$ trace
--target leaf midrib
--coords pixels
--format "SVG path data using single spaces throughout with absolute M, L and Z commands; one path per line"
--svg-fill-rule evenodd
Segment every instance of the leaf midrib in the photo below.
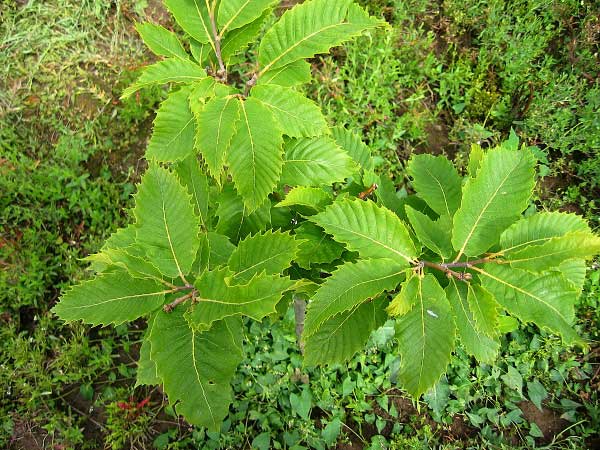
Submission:
M 185 278 L 176 255 L 175 251 L 171 237 L 170 230 L 167 220 L 166 216 L 166 212 L 165 195 L 163 183 L 159 183 L 161 196 L 161 207 L 163 215 L 163 222 L 170 250 L 173 257 L 173 260 L 177 268 L 179 277 L 183 280 Z
M 401 252 L 385 244 L 381 241 L 376 240 L 367 235 L 358 232 L 350 229 L 343 228 L 342 226 L 331 223 L 328 223 L 326 226 L 336 228 L 342 231 L 347 232 L 368 240 L 404 258 L 407 262 L 412 263 L 413 259 Z M 348 245 L 356 248 L 357 246 L 351 243 L 347 243 Z M 331 234 L 335 237 L 335 233 L 328 233 Z
M 238 272 L 236 272 L 232 279 L 241 278 L 241 275 L 262 265 L 265 265 L 272 260 L 273 260 L 281 256 L 286 254 L 286 251 L 282 250 L 282 251 L 258 262 Z
M 508 179 L 517 168 L 522 160 L 519 160 L 510 170 L 506 175 L 483 208 L 475 221 L 455 259 L 455 262 L 458 261 L 463 254 L 481 220 L 492 202 L 494 201 L 500 190 L 504 185 Z
M 431 172 L 430 171 L 428 167 L 424 167 L 428 175 L 435 180 L 435 181 L 438 185 L 443 197 L 445 207 L 449 217 L 452 217 L 452 215 L 449 208 L 448 202 L 445 191 L 442 184 L 436 176 Z
M 212 408 L 205 391 L 203 382 L 201 380 L 199 370 L 197 366 L 196 359 L 196 354 L 195 343 L 196 333 L 193 328 L 191 329 L 192 358 L 196 379 L 199 385 L 201 390 L 201 394 L 209 410 L 210 415 L 214 426 L 217 427 L 218 425 L 217 421 L 212 410 Z
M 327 314 L 327 309 L 334 303 L 339 302 L 341 297 L 345 296 L 348 292 L 353 290 L 356 288 L 366 284 L 373 283 L 377 283 L 384 280 L 397 276 L 405 270 L 400 270 L 400 271 L 378 278 L 372 278 L 372 279 L 363 281 L 353 285 L 337 295 L 330 300 L 326 308 L 322 309 L 317 315 L 315 321 L 314 329 L 311 333 L 305 333 L 309 336 L 315 334 L 320 327 L 327 319 L 321 319 L 322 316 Z M 339 312 L 347 311 L 348 309 L 343 310 Z M 365 301 L 359 303 L 359 305 L 365 302 Z
M 70 306 L 64 309 L 74 310 L 81 309 L 92 308 L 109 303 L 129 299 L 145 297 L 162 295 L 167 294 L 172 292 L 172 290 L 165 290 L 163 291 L 140 294 L 131 295 L 113 298 L 99 302 L 87 305 Z
M 342 27 L 346 25 L 353 25 L 348 22 L 340 22 L 335 24 L 329 25 L 318 30 L 306 36 L 289 47 L 278 56 L 269 63 L 260 71 L 260 75 L 268 71 L 272 67 L 280 60 L 294 49 L 309 39 L 332 28 L 338 27 Z M 289 63 L 294 62 L 293 60 Z M 302 59 L 301 57 L 297 59 Z
M 256 172 L 255 149 L 255 145 L 249 122 L 245 104 L 244 102 L 240 102 L 242 111 L 244 115 L 244 119 L 248 133 L 250 143 L 252 160 L 252 180 L 253 190 L 256 191 Z
M 560 311 L 559 311 L 552 305 L 536 295 L 497 277 L 475 266 L 470 267 L 476 271 L 483 275 L 488 277 L 508 287 L 529 297 L 546 306 L 551 310 L 557 314 L 566 324 L 569 324 L 569 320 L 566 319 Z

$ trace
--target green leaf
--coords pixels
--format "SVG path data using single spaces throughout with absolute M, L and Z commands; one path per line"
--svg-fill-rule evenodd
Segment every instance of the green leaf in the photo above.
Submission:
M 241 102 L 240 119 L 237 131 L 233 137 L 227 159 L 232 177 L 237 190 L 242 197 L 250 213 L 263 204 L 268 195 L 272 192 L 279 180 L 283 163 L 282 135 L 270 110 L 259 101 L 249 97 L 245 102 Z
M 508 388 L 515 390 L 522 396 L 523 379 L 522 376 L 518 370 L 512 366 L 509 365 L 506 374 L 501 376 L 501 378 L 504 382 Z
M 136 240 L 137 230 L 135 225 L 131 224 L 126 227 L 117 229 L 117 231 L 110 235 L 110 236 L 103 245 L 102 250 L 112 248 L 110 249 L 115 249 L 119 248 L 128 247 L 135 244 Z
M 138 78 L 132 85 L 125 89 L 121 97 L 123 99 L 127 98 L 140 89 L 150 86 L 171 83 L 191 83 L 207 77 L 206 71 L 192 61 L 177 58 L 169 58 L 144 68 L 141 74 Z
M 158 110 L 154 123 L 153 133 L 146 151 L 146 158 L 164 162 L 173 162 L 183 160 L 194 153 L 195 120 L 189 105 L 188 98 L 192 89 L 187 86 L 177 91 L 170 93 L 169 97 L 163 102 Z
M 467 284 L 451 278 L 446 290 L 447 297 L 454 312 L 458 334 L 462 345 L 468 354 L 473 355 L 479 362 L 491 363 L 496 359 L 500 345 L 498 341 L 480 332 L 480 328 L 474 318 L 471 307 L 468 301 L 469 294 Z
M 151 346 L 148 336 L 151 329 L 151 323 L 149 323 L 149 330 L 148 330 L 140 348 L 140 356 L 137 365 L 136 382 L 135 387 L 143 385 L 151 386 L 161 384 L 161 381 L 157 374 L 156 365 L 150 358 Z M 153 321 L 154 317 L 150 320 Z
M 364 170 L 368 172 L 374 170 L 374 161 L 371 155 L 371 151 L 368 147 L 362 140 L 358 134 L 352 132 L 341 126 L 332 128 L 332 135 L 337 144 L 348 153 L 357 164 Z
M 236 315 L 243 315 L 259 321 L 263 318 L 276 311 L 276 306 L 285 291 L 293 285 L 292 281 L 287 278 L 283 278 L 278 275 L 271 275 L 261 274 L 253 277 L 247 284 L 239 285 L 230 285 L 230 277 L 231 273 L 226 267 L 210 271 L 206 271 L 196 280 L 195 285 L 199 293 L 198 301 L 191 307 L 187 314 L 187 319 L 196 329 L 208 329 L 214 321 Z
M 198 117 L 209 99 L 215 95 L 215 91 L 222 86 L 219 82 L 218 84 L 215 79 L 211 77 L 207 77 L 191 84 L 190 87 L 191 91 L 188 99 L 190 108 L 196 120 L 196 130 L 202 125 L 198 119 Z
M 387 318 L 384 307 L 385 297 L 381 297 L 375 300 L 363 303 L 350 310 L 337 314 L 323 323 L 316 332 L 306 339 L 304 351 L 304 363 L 309 366 L 342 363 L 350 359 L 357 352 L 364 348 L 372 331 L 382 326 Z
M 270 230 L 266 232 L 247 237 L 239 243 L 237 247 L 232 254 L 228 263 L 229 269 L 235 274 L 232 278 L 232 283 L 248 282 L 254 276 L 264 271 L 267 274 L 279 274 L 289 267 L 298 250 L 298 243 L 294 237 L 287 232 L 285 233 Z
M 182 278 L 190 271 L 199 245 L 199 220 L 193 209 L 190 196 L 174 174 L 167 170 L 155 165 L 151 165 L 143 177 L 136 196 L 136 206 L 134 210 L 138 228 L 137 237 L 138 242 L 146 248 L 146 252 L 151 261 L 159 268 L 164 275 L 174 278 L 178 276 Z
M 208 7 L 208 1 L 204 0 L 164 0 L 164 4 L 172 14 L 177 22 L 183 30 L 200 43 L 210 43 L 214 46 L 214 41 Z
M 397 324 L 396 335 L 402 360 L 398 377 L 402 387 L 416 398 L 433 386 L 439 379 L 446 369 L 451 357 L 455 342 L 455 326 L 451 307 L 445 293 L 433 275 L 426 275 L 423 279 L 419 279 L 420 285 L 416 292 L 415 306 L 405 315 L 400 317 Z
M 305 137 L 316 136 L 327 133 L 327 124 L 318 105 L 300 93 L 290 88 L 288 88 L 272 84 L 256 86 L 251 90 L 251 96 L 259 100 L 271 110 L 284 134 L 291 137 Z
M 352 263 L 347 263 L 339 267 L 321 286 L 308 305 L 303 336 L 307 339 L 318 331 L 323 323 L 339 313 L 350 310 L 370 299 L 378 295 L 385 290 L 393 290 L 401 280 L 403 267 L 388 259 L 367 259 Z
M 504 256 L 510 263 L 511 267 L 520 268 L 535 272 L 542 272 L 552 268 L 558 267 L 564 261 L 575 258 L 584 259 L 589 258 L 600 253 L 600 237 L 595 236 L 588 232 L 575 232 L 559 237 L 553 238 L 539 245 L 532 245 L 517 251 L 512 251 L 504 254 Z
M 260 44 L 258 60 L 262 72 L 284 66 L 297 60 L 312 57 L 319 53 L 326 53 L 330 48 L 361 34 L 364 30 L 382 25 L 380 21 L 371 17 L 359 7 L 353 4 L 351 0 L 310 0 L 285 12 L 278 22 L 268 30 Z
M 69 322 L 79 320 L 92 325 L 105 325 L 112 324 L 116 325 L 126 322 L 132 321 L 149 313 L 160 307 L 164 302 L 164 297 L 170 290 L 156 281 L 144 279 L 135 279 L 125 272 L 114 272 L 100 275 L 93 279 L 75 286 L 66 292 L 52 311 L 62 319 Z
M 323 210 L 328 205 L 332 203 L 333 199 L 329 193 L 320 188 L 300 186 L 297 186 L 290 190 L 287 194 L 284 200 L 280 201 L 275 207 L 288 207 L 299 206 L 307 208 L 317 212 Z
M 529 435 L 533 437 L 542 438 L 544 438 L 544 434 L 539 427 L 535 422 L 530 422 L 530 426 Z
M 521 219 L 507 229 L 501 236 L 500 243 L 502 249 L 500 253 L 516 267 L 536 271 L 542 271 L 552 267 L 558 267 L 567 260 L 572 258 L 581 259 L 599 253 L 598 245 L 599 239 L 592 235 L 588 225 L 584 219 L 577 215 L 557 212 L 544 212 Z M 585 273 L 585 268 L 581 268 L 580 262 L 575 270 L 580 274 L 576 279 L 581 280 L 581 272 Z M 579 285 L 578 281 L 575 285 Z
M 519 329 L 519 324 L 520 326 L 519 320 L 511 316 L 503 314 L 498 315 L 498 332 L 501 334 L 507 334 Z
M 224 165 L 227 152 L 230 147 L 233 136 L 236 132 L 236 128 L 240 115 L 241 104 L 238 98 L 230 96 L 223 98 L 216 97 L 210 100 L 204 107 L 198 115 L 198 126 L 196 138 L 196 147 L 201 154 L 207 166 L 210 175 L 217 180 L 220 180 L 220 176 Z
M 309 418 L 310 410 L 312 406 L 312 396 L 309 389 L 302 389 L 301 397 L 293 393 L 290 396 L 290 403 L 292 411 L 296 413 L 299 417 L 306 421 Z
M 221 35 L 223 35 L 227 29 L 232 30 L 241 27 L 254 21 L 259 17 L 277 1 L 275 0 L 227 0 L 220 3 L 218 14 L 218 23 Z
M 130 224 L 125 228 L 121 228 L 110 235 L 101 248 L 100 252 L 83 258 L 84 261 L 88 261 L 91 263 L 88 269 L 99 274 L 104 271 L 113 263 L 105 253 L 106 250 L 113 249 L 122 249 L 136 244 L 136 237 L 137 231 L 135 225 Z
M 148 23 L 137 23 L 135 27 L 145 43 L 156 55 L 170 57 L 180 58 L 186 60 L 190 59 L 182 44 L 174 33 L 159 25 Z
M 216 213 L 219 219 L 216 227 L 216 231 L 221 234 L 228 236 L 232 242 L 236 243 L 242 238 L 246 236 L 266 229 L 271 223 L 271 204 L 270 200 L 266 200 L 258 209 L 250 213 L 240 197 L 236 193 L 231 183 L 224 185 L 223 192 L 221 192 L 217 199 L 218 207 Z
M 155 361 L 158 375 L 163 381 L 163 385 L 171 404 L 177 404 L 177 411 L 183 415 L 190 424 L 207 427 L 210 431 L 219 431 L 223 420 L 228 413 L 231 400 L 231 390 L 230 382 L 243 355 L 240 346 L 242 325 L 240 320 L 229 319 L 215 323 L 211 329 L 201 333 L 190 328 L 183 316 L 185 308 L 176 308 L 172 313 L 159 312 L 149 338 L 151 345 L 151 359 Z
M 589 231 L 589 227 L 584 219 L 577 215 L 558 212 L 541 212 L 528 217 L 522 218 L 504 231 L 501 236 L 500 241 L 500 245 L 502 249 L 502 253 L 508 253 L 518 251 L 530 245 L 540 245 L 545 243 L 554 238 L 563 236 L 571 232 L 582 232 Z
M 558 270 L 572 285 L 575 291 L 581 293 L 586 278 L 587 266 L 585 260 L 581 259 L 572 259 L 570 260 L 564 261 L 558 266 Z
M 476 177 L 468 179 L 464 187 L 461 207 L 454 216 L 453 233 L 452 241 L 455 249 L 459 251 L 459 255 L 476 256 L 481 255 L 498 242 L 500 234 L 510 225 L 517 220 L 522 211 L 527 207 L 535 183 L 534 176 L 535 160 L 530 151 L 511 151 L 501 147 L 488 151 L 484 157 Z
M 266 71 L 258 78 L 257 85 L 270 84 L 275 84 L 286 87 L 296 86 L 310 82 L 311 78 L 311 67 L 309 63 L 303 60 L 299 60 L 279 68 Z
M 400 316 L 409 312 L 413 307 L 416 301 L 419 290 L 421 285 L 421 281 L 418 275 L 413 271 L 408 278 L 401 284 L 399 291 L 387 307 L 388 314 L 392 316 Z
M 357 171 L 357 166 L 346 152 L 337 146 L 333 140 L 327 137 L 317 137 L 314 138 L 291 139 L 285 143 L 285 159 L 281 176 L 281 183 L 293 186 L 299 185 L 312 186 L 328 185 L 343 181 Z
M 475 177 L 480 166 L 485 153 L 482 148 L 479 144 L 472 144 L 470 149 L 468 167 L 468 172 L 470 177 Z
M 322 227 L 338 241 L 346 244 L 349 250 L 356 251 L 364 258 L 388 258 L 393 260 L 401 266 L 406 267 L 417 257 L 417 252 L 405 226 L 398 217 L 386 208 L 377 205 L 370 200 L 364 201 L 359 199 L 349 200 L 345 200 L 336 202 L 328 207 L 323 212 L 311 217 L 311 221 Z
M 96 263 L 100 262 L 108 266 L 115 266 L 125 270 L 133 277 L 137 278 L 150 279 L 161 282 L 163 277 L 159 269 L 151 262 L 146 260 L 146 256 L 144 250 L 141 246 L 135 244 L 128 247 L 118 248 L 108 248 L 103 250 L 99 253 L 88 257 L 87 259 Z
M 256 436 L 252 441 L 251 447 L 252 449 L 263 450 L 267 450 L 270 448 L 271 444 L 271 440 L 270 433 L 268 432 L 263 432 Z
M 344 246 L 336 242 L 329 236 L 325 233 L 323 229 L 309 222 L 303 222 L 295 231 L 296 238 L 300 242 L 299 249 L 295 261 L 301 268 L 310 269 L 312 265 L 327 263 L 331 263 L 340 258 L 345 249 Z
M 461 204 L 461 186 L 462 181 L 458 173 L 452 163 L 444 156 L 435 156 L 424 154 L 412 156 L 407 168 L 407 172 L 413 179 L 412 184 L 419 197 L 423 198 L 432 209 L 440 216 L 445 215 L 452 217 Z
M 194 273 L 200 273 L 205 269 L 212 270 L 222 265 L 226 265 L 231 255 L 236 248 L 230 241 L 228 237 L 214 232 L 208 232 L 208 233 L 201 235 L 201 241 L 200 246 L 193 270 Z
M 227 63 L 231 61 L 232 57 L 236 54 L 240 52 L 256 40 L 264 24 L 271 14 L 271 9 L 265 11 L 262 15 L 255 20 L 240 28 L 228 32 L 223 38 L 221 45 L 221 52 L 223 60 Z
M 495 296 L 496 300 L 509 312 L 524 322 L 532 322 L 539 326 L 560 334 L 567 344 L 582 342 L 570 325 L 574 322 L 574 304 L 578 296 L 571 284 L 560 274 L 555 272 L 545 273 L 534 276 L 529 272 L 496 264 L 486 264 L 483 269 L 476 269 L 481 274 L 482 286 Z
M 210 226 L 209 205 L 209 182 L 208 177 L 204 174 L 200 168 L 199 161 L 195 155 L 192 155 L 175 165 L 175 170 L 182 185 L 186 187 L 188 192 L 192 197 L 192 201 L 196 213 L 200 219 L 200 223 L 204 230 L 208 230 Z
M 548 393 L 542 384 L 536 379 L 531 382 L 527 382 L 527 386 L 528 396 L 531 402 L 541 411 L 543 411 L 542 404 L 543 400 L 547 399 Z
M 404 221 L 408 222 L 408 217 L 407 219 L 405 208 L 407 204 L 407 198 L 411 198 L 415 199 L 422 204 L 426 206 L 425 202 L 414 195 L 407 197 L 400 198 L 396 190 L 396 187 L 393 181 L 387 177 L 380 177 L 378 187 L 375 191 L 375 195 L 378 203 L 395 213 L 400 218 Z M 422 210 L 417 208 L 417 210 L 421 211 Z
M 190 37 L 189 40 L 190 47 L 190 51 L 193 57 L 198 64 L 203 66 L 205 62 L 210 55 L 214 53 L 211 45 L 207 43 L 201 43 Z
M 333 446 L 337 441 L 341 431 L 341 427 L 342 423 L 340 417 L 335 417 L 321 430 L 321 435 L 327 446 Z
M 444 259 L 450 258 L 454 251 L 453 251 L 450 233 L 451 221 L 447 216 L 442 216 L 436 221 L 434 221 L 424 214 L 414 209 L 407 204 L 405 208 L 408 218 L 419 241 L 424 245 L 435 253 L 439 255 Z
M 467 302 L 478 330 L 490 337 L 496 336 L 498 324 L 498 312 L 499 306 L 493 295 L 480 285 L 473 283 L 468 283 L 468 289 Z

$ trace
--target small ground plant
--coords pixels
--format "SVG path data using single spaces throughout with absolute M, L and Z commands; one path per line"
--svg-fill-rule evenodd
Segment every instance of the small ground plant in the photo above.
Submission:
M 178 411 L 190 422 L 218 431 L 231 403 L 231 380 L 244 354 L 243 321 L 275 317 L 294 300 L 309 299 L 305 318 L 300 313 L 298 327 L 307 366 L 345 362 L 364 346 L 371 333 L 391 317 L 395 318 L 397 345 L 402 361 L 398 378 L 402 388 L 417 397 L 433 386 L 444 372 L 458 343 L 480 361 L 492 363 L 497 355 L 500 335 L 513 327 L 516 318 L 559 333 L 568 345 L 583 344 L 572 326 L 575 304 L 585 280 L 585 259 L 600 252 L 600 240 L 579 216 L 555 212 L 535 213 L 529 206 L 535 182 L 536 157 L 514 137 L 494 149 L 472 148 L 467 173 L 463 178 L 446 157 L 414 156 L 407 166 L 415 194 L 400 198 L 389 184 L 375 175 L 371 152 L 356 134 L 342 127 L 330 127 L 316 104 L 304 97 L 297 88 L 311 79 L 308 59 L 372 28 L 385 25 L 349 0 L 310 0 L 287 11 L 269 28 L 273 0 L 165 0 L 165 4 L 186 34 L 185 46 L 174 33 L 154 24 L 140 24 L 137 29 L 151 50 L 165 59 L 147 67 L 124 95 L 128 96 L 145 87 L 170 83 L 174 88 L 158 110 L 146 155 L 150 165 L 135 194 L 134 223 L 112 235 L 99 253 L 89 257 L 95 277 L 70 289 L 53 310 L 63 319 L 97 325 L 120 324 L 145 317 L 149 324 L 140 352 L 137 384 L 161 384 Z M 258 59 L 246 79 L 231 76 L 231 67 L 245 59 L 239 53 L 258 42 Z

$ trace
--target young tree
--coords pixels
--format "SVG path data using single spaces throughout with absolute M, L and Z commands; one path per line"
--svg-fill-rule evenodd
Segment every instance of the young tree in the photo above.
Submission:
M 600 240 L 578 215 L 550 212 L 522 215 L 528 207 L 535 183 L 535 160 L 530 150 L 513 139 L 494 149 L 473 148 L 464 179 L 444 156 L 415 155 L 406 166 L 416 193 L 400 199 L 387 179 L 376 176 L 370 151 L 357 135 L 342 127 L 330 127 L 317 106 L 297 89 L 311 78 L 308 59 L 384 23 L 368 14 L 350 0 L 309 0 L 286 12 L 271 25 L 275 0 L 165 0 L 165 4 L 185 33 L 185 46 L 173 32 L 151 23 L 136 26 L 144 41 L 162 60 L 147 67 L 123 96 L 152 85 L 171 84 L 172 90 L 158 110 L 146 155 L 150 165 L 135 194 L 134 222 L 110 237 L 99 253 L 89 257 L 95 276 L 66 292 L 53 310 L 61 319 L 98 325 L 119 324 L 145 317 L 149 323 L 140 354 L 137 384 L 160 384 L 187 421 L 218 431 L 232 399 L 230 381 L 243 357 L 243 320 L 262 320 L 288 308 L 293 297 L 310 299 L 301 335 L 306 365 L 328 364 L 346 361 L 364 346 L 371 332 L 391 317 L 395 319 L 398 350 L 402 358 L 399 380 L 402 387 L 416 397 L 432 387 L 443 373 L 458 342 L 478 360 L 493 363 L 498 350 L 500 330 L 515 317 L 560 334 L 568 345 L 582 343 L 573 329 L 574 306 L 583 286 L 586 269 L 585 259 L 600 252 Z M 254 70 L 241 82 L 229 69 L 243 60 L 247 45 L 258 45 Z

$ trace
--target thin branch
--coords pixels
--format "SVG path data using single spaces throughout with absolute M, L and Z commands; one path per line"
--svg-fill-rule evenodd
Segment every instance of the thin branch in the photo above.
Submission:
M 223 61 L 221 49 L 221 37 L 218 32 L 217 29 L 215 17 L 215 11 L 217 2 L 214 2 L 209 12 L 210 19 L 212 31 L 215 47 L 215 54 L 218 62 L 219 68 L 217 76 L 221 81 L 226 82 L 227 80 L 227 72 Z
M 196 290 L 195 286 L 188 283 L 184 286 L 179 286 L 175 288 L 172 292 L 179 292 L 189 290 L 190 292 L 176 299 L 172 302 L 163 306 L 163 311 L 169 313 L 173 311 L 178 305 L 190 299 L 195 299 L 197 295 L 198 291 Z
M 494 262 L 497 263 L 501 263 L 504 261 L 495 260 L 493 255 L 471 261 L 444 263 L 438 263 L 422 260 L 418 260 L 413 263 L 418 268 L 428 267 L 434 269 L 444 272 L 449 277 L 453 277 L 461 281 L 468 281 L 472 279 L 472 275 L 467 272 L 458 272 L 451 269 L 456 268 L 474 269 L 477 270 L 476 265 Z
M 375 183 L 374 183 L 366 190 L 360 193 L 358 196 L 359 199 L 364 200 L 373 194 L 373 193 L 377 188 L 378 190 L 378 185 Z
M 472 279 L 472 275 L 467 272 L 457 272 L 447 267 L 443 264 L 440 264 L 428 261 L 418 261 L 418 267 L 427 267 L 442 271 L 449 277 L 453 277 L 461 281 L 468 281 Z
M 185 302 L 190 299 L 195 298 L 197 291 L 193 291 L 183 296 L 178 298 L 172 302 L 163 306 L 163 311 L 167 313 L 169 313 L 173 311 L 178 305 Z
M 195 288 L 196 287 L 192 284 L 187 283 L 183 286 L 179 286 L 175 287 L 174 291 L 176 292 L 179 291 L 190 290 L 194 290 Z
M 244 97 L 247 97 L 251 89 L 256 85 L 258 78 L 258 74 L 254 73 L 252 77 L 250 79 L 246 84 L 245 88 Z

